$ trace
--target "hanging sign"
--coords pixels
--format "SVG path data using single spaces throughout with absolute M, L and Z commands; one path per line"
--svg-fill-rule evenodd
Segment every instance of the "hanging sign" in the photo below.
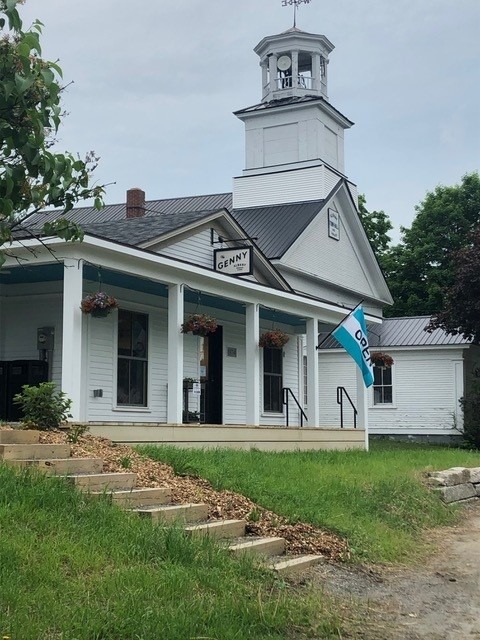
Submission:
M 243 275 L 249 275 L 253 273 L 253 247 L 239 247 L 232 249 L 218 249 L 214 250 L 214 270 L 218 272 L 236 276 Z
M 333 209 L 328 208 L 328 233 L 329 237 L 336 240 L 340 240 L 340 220 L 339 213 Z

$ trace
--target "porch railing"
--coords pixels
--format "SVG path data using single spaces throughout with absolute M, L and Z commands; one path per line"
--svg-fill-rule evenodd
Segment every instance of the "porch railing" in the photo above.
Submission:
M 354 430 L 357 426 L 357 416 L 358 412 L 347 391 L 344 387 L 339 386 L 337 389 L 337 402 L 340 406 L 340 423 L 342 430 L 344 427 L 344 396 L 346 397 L 350 405 L 353 410 L 354 424 Z
M 299 403 L 291 388 L 284 387 L 282 390 L 282 402 L 286 409 L 286 426 L 289 427 L 289 397 L 291 397 L 297 406 L 300 413 L 300 426 L 303 427 L 304 420 L 308 422 L 308 418 L 303 409 Z

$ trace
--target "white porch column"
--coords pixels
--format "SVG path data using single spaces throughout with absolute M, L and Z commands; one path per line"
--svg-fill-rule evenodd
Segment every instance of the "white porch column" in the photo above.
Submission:
M 299 52 L 297 51 L 292 51 L 292 88 L 296 88 L 300 86 L 299 81 L 299 67 L 298 62 Z
M 183 335 L 180 330 L 182 324 L 184 320 L 184 284 L 170 286 L 168 296 L 168 383 L 167 406 L 167 422 L 171 424 L 182 424 L 183 420 Z
M 355 366 L 356 372 L 356 407 L 358 412 L 357 421 L 357 428 L 363 428 L 365 431 L 365 450 L 369 451 L 368 420 L 368 390 L 365 386 L 361 369 L 357 366 Z
M 64 259 L 63 295 L 63 317 L 62 340 L 62 368 L 61 381 L 62 391 L 72 400 L 71 412 L 72 416 L 71 420 L 79 421 L 85 418 L 84 413 L 82 390 L 82 312 L 80 308 L 83 291 L 83 261 L 74 259 Z
M 309 427 L 318 427 L 320 422 L 319 399 L 319 361 L 318 352 L 316 348 L 318 343 L 318 318 L 308 318 L 306 324 L 307 378 L 308 423 Z
M 270 91 L 272 93 L 279 89 L 277 81 L 277 55 L 273 54 L 268 58 L 269 64 Z
M 255 303 L 246 305 L 246 407 L 246 425 L 260 425 L 260 355 L 258 343 L 259 339 L 259 304 Z

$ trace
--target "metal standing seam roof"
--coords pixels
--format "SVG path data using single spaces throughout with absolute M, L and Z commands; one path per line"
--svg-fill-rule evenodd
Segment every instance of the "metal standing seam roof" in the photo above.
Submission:
M 219 210 L 227 209 L 249 236 L 257 238 L 256 243 L 268 259 L 280 258 L 322 209 L 326 201 L 321 200 L 239 209 L 232 209 L 232 193 L 223 193 L 210 195 L 147 201 L 145 215 L 138 218 L 126 219 L 126 204 L 107 205 L 99 212 L 93 207 L 74 208 L 66 214 L 67 218 L 81 225 L 86 232 L 112 240 L 135 246 L 191 223 Z M 37 229 L 46 222 L 52 221 L 59 216 L 59 209 L 36 214 L 28 220 L 28 227 Z M 21 237 L 26 236 L 20 227 L 16 236 Z
M 191 213 L 199 211 L 215 211 L 223 208 L 232 209 L 232 192 L 199 196 L 194 196 L 147 201 L 146 205 L 145 218 L 167 214 L 176 214 Z M 65 217 L 74 222 L 78 223 L 82 226 L 97 223 L 126 220 L 126 203 L 107 205 L 99 211 L 92 207 L 83 207 L 75 208 L 68 212 Z M 53 221 L 62 213 L 59 209 L 38 213 L 28 219 L 28 225 L 34 227 Z
M 251 238 L 257 238 L 256 243 L 268 259 L 280 258 L 299 236 L 321 210 L 325 204 L 326 200 L 318 200 L 314 201 L 297 203 L 285 205 L 259 207 L 239 209 L 234 209 L 231 214 Z
M 468 345 L 471 341 L 464 338 L 460 335 L 450 335 L 441 329 L 437 329 L 430 333 L 424 330 L 429 323 L 431 316 L 415 316 L 410 317 L 384 318 L 382 325 L 368 326 L 369 340 L 370 347 L 379 348 L 436 346 L 463 345 Z M 321 346 L 322 350 L 326 349 L 341 348 L 339 344 L 333 337 L 329 337 Z

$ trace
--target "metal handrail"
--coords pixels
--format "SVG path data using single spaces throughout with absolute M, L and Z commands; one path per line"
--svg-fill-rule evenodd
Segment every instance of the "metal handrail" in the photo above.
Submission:
M 339 386 L 337 389 L 337 402 L 340 406 L 340 416 L 341 428 L 344 429 L 343 410 L 343 395 L 345 394 L 353 410 L 354 414 L 354 429 L 358 428 L 357 427 L 357 416 L 358 412 L 349 395 L 347 391 L 344 387 Z
M 284 387 L 282 390 L 282 404 L 286 406 L 286 426 L 289 427 L 289 404 L 288 397 L 290 393 L 297 406 L 300 412 L 300 426 L 303 427 L 303 422 L 308 420 L 308 418 L 298 401 L 291 388 Z

